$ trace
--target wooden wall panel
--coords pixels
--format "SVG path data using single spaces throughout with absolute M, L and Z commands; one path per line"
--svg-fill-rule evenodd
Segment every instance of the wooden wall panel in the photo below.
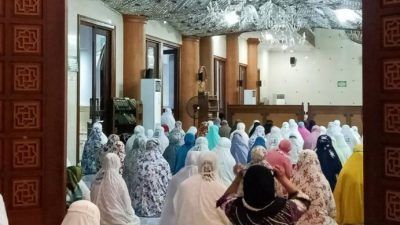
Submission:
M 0 0 L 0 191 L 4 198 L 9 218 L 10 225 L 51 225 L 60 224 L 65 212 L 65 103 L 66 79 L 65 50 L 65 13 L 66 9 L 64 0 L 53 1 L 49 0 Z
M 377 225 L 384 224 L 391 225 L 400 224 L 400 181 L 399 177 L 400 171 L 400 125 L 400 72 L 399 67 L 400 51 L 400 0 L 381 0 L 375 1 L 363 0 L 363 93 L 364 149 L 365 207 L 365 224 L 370 225 Z

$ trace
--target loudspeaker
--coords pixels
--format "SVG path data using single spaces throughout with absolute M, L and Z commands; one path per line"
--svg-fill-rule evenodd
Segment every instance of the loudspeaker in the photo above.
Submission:
M 292 67 L 296 66 L 297 60 L 295 57 L 290 57 L 290 63 Z

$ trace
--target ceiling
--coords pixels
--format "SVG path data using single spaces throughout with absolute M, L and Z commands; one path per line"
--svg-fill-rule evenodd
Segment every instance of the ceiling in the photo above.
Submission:
M 290 27 L 290 29 L 308 28 L 310 29 L 317 28 L 361 30 L 361 10 L 362 8 L 361 0 L 101 0 L 112 8 L 123 14 L 142 15 L 146 16 L 150 19 L 165 21 L 174 27 L 184 35 L 206 36 L 239 32 L 244 32 L 266 30 L 279 27 Z M 334 10 L 344 8 L 354 10 L 360 17 L 358 21 L 351 22 L 351 21 L 342 22 L 338 20 Z M 230 24 L 226 17 L 229 12 L 236 12 L 239 22 Z

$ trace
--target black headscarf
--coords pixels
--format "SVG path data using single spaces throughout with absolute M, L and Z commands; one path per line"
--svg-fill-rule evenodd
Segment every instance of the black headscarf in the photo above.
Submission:
M 316 125 L 316 122 L 313 120 L 308 120 L 310 121 L 306 121 L 308 122 L 304 124 L 306 124 L 306 128 L 311 132 L 312 132 L 312 127 Z
M 336 184 L 337 178 L 342 168 L 342 166 L 336 151 L 335 150 L 332 144 L 332 141 L 330 137 L 326 135 L 321 135 L 318 139 L 317 141 L 316 152 L 318 156 L 321 166 L 322 171 L 330 184 L 332 191 L 334 190 Z
M 255 131 L 257 127 L 261 125 L 259 122 L 255 122 L 253 125 L 253 126 L 249 134 L 249 137 L 251 137 Z
M 272 126 L 273 128 L 273 121 L 271 120 L 267 120 L 265 124 L 264 123 L 265 135 L 266 135 L 270 133 L 271 131 Z
M 255 208 L 262 208 L 274 201 L 275 197 L 275 183 L 273 175 L 271 170 L 263 166 L 257 165 L 252 166 L 247 170 L 243 179 L 243 184 L 244 198 L 247 204 Z

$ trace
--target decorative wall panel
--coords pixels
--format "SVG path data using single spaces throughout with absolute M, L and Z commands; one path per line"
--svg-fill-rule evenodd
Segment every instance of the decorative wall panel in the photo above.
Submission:
M 400 104 L 385 104 L 384 109 L 384 122 L 385 132 L 390 133 L 395 133 L 400 134 Z
M 5 39 L 4 36 L 5 32 L 4 31 L 4 25 L 2 24 L 0 24 L 0 55 L 3 55 L 4 53 L 4 43 Z M 1 0 L 0 1 L 1 3 Z
M 39 206 L 40 200 L 40 180 L 38 179 L 15 179 L 17 180 L 13 180 L 13 202 L 12 206 L 15 208 L 22 207 L 26 207 Z
M 400 148 L 388 147 L 386 147 L 385 152 L 385 175 L 388 177 L 396 177 L 400 178 Z
M 400 47 L 400 16 L 388 16 L 390 17 L 385 17 L 383 20 L 383 33 L 382 31 L 383 39 L 383 46 L 388 48 L 391 47 Z
M 27 140 L 21 139 L 23 140 L 14 140 L 13 143 L 13 167 L 16 168 L 35 168 L 40 167 L 41 147 L 40 140 L 38 139 Z
M 42 13 L 42 4 L 41 0 L 14 0 L 14 13 L 15 15 L 34 16 L 40 16 Z
M 383 5 L 391 5 L 400 4 L 400 0 L 383 0 L 382 3 L 383 1 Z
M 34 101 L 28 101 L 24 102 L 23 101 L 19 102 L 15 102 L 13 103 L 14 115 L 14 121 L 13 125 L 14 129 L 40 129 L 41 127 L 41 106 L 40 102 Z
M 37 54 L 41 54 L 42 52 L 42 29 L 40 26 L 34 25 L 15 25 L 13 31 L 14 29 L 14 53 Z
M 383 82 L 385 91 L 386 90 L 400 90 L 400 59 L 388 59 L 383 62 L 383 76 L 384 82 Z
M 386 219 L 392 221 L 400 222 L 400 192 L 388 191 L 386 193 Z
M 41 65 L 37 63 L 14 63 L 13 66 L 14 86 L 14 90 L 17 91 L 40 91 L 41 89 L 41 77 L 42 73 L 41 69 Z

